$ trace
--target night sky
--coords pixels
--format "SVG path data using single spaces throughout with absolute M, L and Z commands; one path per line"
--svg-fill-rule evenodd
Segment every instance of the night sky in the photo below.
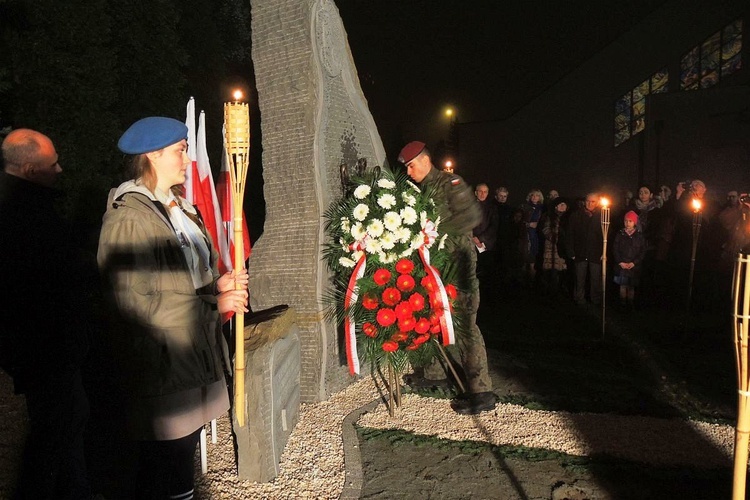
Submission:
M 394 159 L 402 140 L 425 140 L 430 147 L 447 136 L 449 122 L 442 112 L 449 106 L 456 108 L 459 122 L 491 121 L 506 118 L 618 37 L 662 4 L 666 0 L 634 0 L 626 2 L 607 0 L 534 1 L 426 0 L 335 0 L 345 26 L 362 86 L 390 160 Z

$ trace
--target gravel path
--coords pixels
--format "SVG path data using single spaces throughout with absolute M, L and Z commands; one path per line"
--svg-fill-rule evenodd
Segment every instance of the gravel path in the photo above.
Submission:
M 499 445 L 505 444 L 547 448 L 570 454 L 587 456 L 604 454 L 623 459 L 660 465 L 690 465 L 700 467 L 725 467 L 731 464 L 734 430 L 731 426 L 637 416 L 628 417 L 604 414 L 571 414 L 563 412 L 535 411 L 514 405 L 499 404 L 494 411 L 475 416 L 458 416 L 449 409 L 449 401 L 404 394 L 402 405 L 391 419 L 384 404 L 379 404 L 360 418 L 358 424 L 365 427 L 402 429 L 411 432 L 455 440 L 477 440 Z M 348 467 L 356 467 L 358 460 L 350 459 L 359 452 L 357 439 L 342 440 L 342 423 L 349 414 L 379 398 L 383 389 L 376 387 L 371 378 L 363 378 L 326 401 L 302 406 L 299 421 L 282 456 L 279 475 L 272 483 L 261 484 L 237 479 L 229 418 L 218 420 L 218 444 L 208 444 L 208 473 L 198 478 L 197 497 L 215 499 L 259 499 L 338 498 L 344 491 L 347 498 L 357 491 L 361 471 L 346 470 L 344 458 L 346 450 Z M 14 479 L 19 453 L 25 424 L 14 426 L 10 422 L 23 421 L 23 399 L 9 395 L 7 383 L 0 394 L 0 406 L 10 418 L 3 419 L 4 425 L 0 428 L 3 458 L 0 462 L 0 498 L 5 498 Z M 347 478 L 356 482 L 345 485 Z
M 358 424 L 365 427 L 396 429 L 453 440 L 475 440 L 500 445 L 504 444 L 546 448 L 574 455 L 586 456 L 603 454 L 627 460 L 660 465 L 687 465 L 709 468 L 730 466 L 732 458 L 734 430 L 731 426 L 688 421 L 635 416 L 631 417 L 602 414 L 571 414 L 563 412 L 535 411 L 514 405 L 499 404 L 494 412 L 486 412 L 478 416 L 459 416 L 450 410 L 449 401 L 410 395 L 403 396 L 402 405 L 391 419 L 385 404 L 380 404 L 359 419 Z M 346 471 L 344 465 L 344 447 L 350 453 L 357 453 L 357 442 L 344 444 L 342 440 L 342 422 L 348 414 L 378 398 L 379 394 L 371 378 L 364 378 L 327 401 L 303 406 L 299 421 L 282 456 L 279 475 L 273 483 L 261 484 L 236 480 L 227 419 L 219 433 L 225 438 L 217 445 L 209 445 L 209 473 L 200 480 L 199 491 L 203 498 L 338 498 L 344 488 L 346 472 L 356 479 L 359 471 Z M 356 485 L 348 485 L 347 492 L 351 492 Z

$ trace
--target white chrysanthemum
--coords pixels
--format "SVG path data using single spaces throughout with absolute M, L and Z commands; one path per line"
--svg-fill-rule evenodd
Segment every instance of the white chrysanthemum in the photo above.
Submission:
M 369 254 L 378 254 L 381 250 L 381 245 L 380 241 L 372 238 L 368 238 L 365 245 L 365 251 Z
M 382 248 L 386 250 L 393 249 L 395 245 L 397 240 L 393 232 L 389 231 L 385 231 L 380 238 L 380 243 Z
M 370 193 L 371 189 L 369 185 L 363 185 L 365 184 L 361 185 L 360 185 L 355 189 L 353 195 L 354 193 L 355 198 L 359 199 L 363 199 L 367 197 Z
M 365 237 L 367 233 L 362 223 L 357 221 L 352 227 L 350 233 L 354 237 L 355 241 L 360 241 Z
M 351 228 L 351 221 L 346 217 L 341 217 L 341 227 L 342 231 L 347 232 L 349 232 Z
M 413 252 L 413 248 L 409 247 L 398 256 L 401 258 L 405 258 L 411 256 Z
M 395 182 L 389 179 L 379 179 L 377 183 L 379 187 L 387 189 L 392 189 L 396 186 Z
M 386 253 L 385 259 L 385 263 L 391 263 L 396 261 L 398 257 L 396 254 L 392 253 L 388 252 L 390 253 Z
M 400 212 L 400 216 L 404 224 L 408 225 L 412 225 L 417 221 L 418 217 L 416 212 L 411 206 L 403 208 Z
M 413 250 L 417 250 L 418 249 L 424 245 L 424 239 L 421 233 L 417 234 L 411 239 L 410 246 Z
M 447 238 L 448 234 L 444 234 L 440 239 L 439 241 L 438 250 L 443 250 L 445 246 L 445 242 Z
M 424 228 L 427 222 L 427 215 L 426 211 L 421 211 L 420 214 L 420 224 L 422 228 Z
M 407 205 L 411 207 L 415 205 L 416 203 L 416 198 L 412 195 L 406 192 L 401 192 L 402 199 Z
M 356 262 L 357 262 L 365 255 L 363 251 L 361 250 L 357 250 L 359 251 L 354 252 L 351 257 Z
M 360 221 L 364 221 L 367 216 L 369 212 L 369 207 L 365 204 L 358 204 L 353 211 L 353 215 L 356 220 Z
M 379 196 L 377 201 L 378 205 L 385 209 L 389 209 L 395 206 L 396 202 L 395 196 L 389 193 L 386 193 Z
M 340 265 L 347 268 L 353 268 L 355 265 L 355 261 L 352 260 L 346 257 L 340 257 L 339 262 Z
M 434 207 L 435 205 L 435 203 L 433 199 L 431 198 L 429 198 L 428 201 L 429 204 Z
M 384 226 L 382 222 L 378 219 L 373 219 L 367 226 L 366 232 L 373 238 L 379 238 L 382 234 L 384 230 Z
M 391 231 L 395 231 L 397 229 L 401 226 L 402 220 L 398 213 L 390 211 L 385 214 L 383 218 L 383 222 L 386 228 Z
M 343 251 L 349 251 L 349 246 L 343 237 L 342 236 L 339 240 L 339 242 Z
M 412 182 L 407 180 L 406 182 L 413 188 L 416 192 L 421 193 L 421 191 L 419 187 L 415 184 Z
M 441 222 L 441 217 L 439 216 L 438 215 L 437 219 L 434 224 L 435 226 L 435 230 L 437 231 Z
M 406 243 L 410 240 L 412 235 L 411 231 L 407 228 L 402 226 L 395 231 L 394 234 L 397 240 L 402 243 Z

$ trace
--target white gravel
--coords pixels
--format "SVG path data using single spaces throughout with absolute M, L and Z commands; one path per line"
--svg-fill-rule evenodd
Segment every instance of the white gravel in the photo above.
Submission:
M 732 462 L 734 427 L 674 419 L 598 414 L 572 414 L 563 412 L 533 411 L 514 405 L 498 405 L 495 410 L 476 416 L 460 416 L 451 411 L 449 401 L 404 394 L 402 405 L 391 418 L 384 404 L 359 418 L 359 425 L 372 428 L 395 429 L 453 440 L 477 440 L 499 445 L 518 445 L 544 448 L 581 456 L 608 455 L 620 459 L 660 465 L 686 465 L 702 467 L 728 466 Z M 348 414 L 378 398 L 381 393 L 367 376 L 323 402 L 302 405 L 298 424 L 293 431 L 281 459 L 279 476 L 272 482 L 263 484 L 240 480 L 237 476 L 230 422 L 226 416 L 218 421 L 218 444 L 208 444 L 208 474 L 197 477 L 197 499 L 336 499 L 341 494 L 345 480 L 342 422 Z M 15 480 L 25 428 L 24 399 L 10 395 L 9 379 L 0 375 L 0 403 L 6 417 L 1 427 L 0 498 L 4 497 Z
M 372 428 L 396 429 L 453 440 L 474 440 L 500 445 L 515 445 L 544 448 L 579 456 L 609 455 L 616 458 L 658 465 L 686 465 L 702 467 L 725 467 L 731 464 L 734 434 L 734 427 L 675 419 L 599 414 L 572 414 L 564 412 L 534 411 L 516 405 L 500 404 L 495 410 L 475 416 L 458 416 L 449 408 L 449 401 L 411 395 L 403 395 L 402 405 L 391 418 L 384 404 L 359 418 L 359 425 Z M 350 413 L 380 396 L 371 378 L 364 378 L 324 402 L 302 405 L 298 424 L 292 433 L 281 460 L 279 476 L 272 482 L 264 485 L 237 479 L 228 418 L 219 422 L 220 443 L 209 446 L 209 472 L 199 480 L 198 491 L 200 498 L 257 499 L 338 498 L 344 486 L 345 472 L 341 432 L 343 419 Z

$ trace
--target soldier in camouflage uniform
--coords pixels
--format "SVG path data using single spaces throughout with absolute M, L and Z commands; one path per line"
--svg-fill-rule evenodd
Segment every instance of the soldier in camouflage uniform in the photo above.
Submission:
M 472 229 L 480 224 L 482 216 L 480 207 L 470 188 L 466 184 L 461 177 L 436 169 L 432 164 L 430 154 L 422 142 L 415 141 L 406 145 L 401 151 L 398 160 L 406 166 L 408 175 L 420 186 L 432 188 L 434 200 L 441 216 L 440 228 L 448 234 L 446 249 L 453 254 L 456 263 L 460 266 L 457 274 L 460 293 L 459 297 L 466 309 L 468 329 L 466 334 L 459 337 L 458 341 L 462 364 L 467 381 L 467 393 L 457 397 L 450 403 L 455 412 L 463 414 L 473 414 L 493 409 L 497 401 L 497 397 L 492 391 L 492 384 L 488 371 L 487 358 L 484 341 L 481 332 L 476 324 L 476 317 L 479 304 L 479 289 L 476 274 L 476 253 L 472 238 Z M 429 367 L 425 371 L 425 378 L 430 378 Z

